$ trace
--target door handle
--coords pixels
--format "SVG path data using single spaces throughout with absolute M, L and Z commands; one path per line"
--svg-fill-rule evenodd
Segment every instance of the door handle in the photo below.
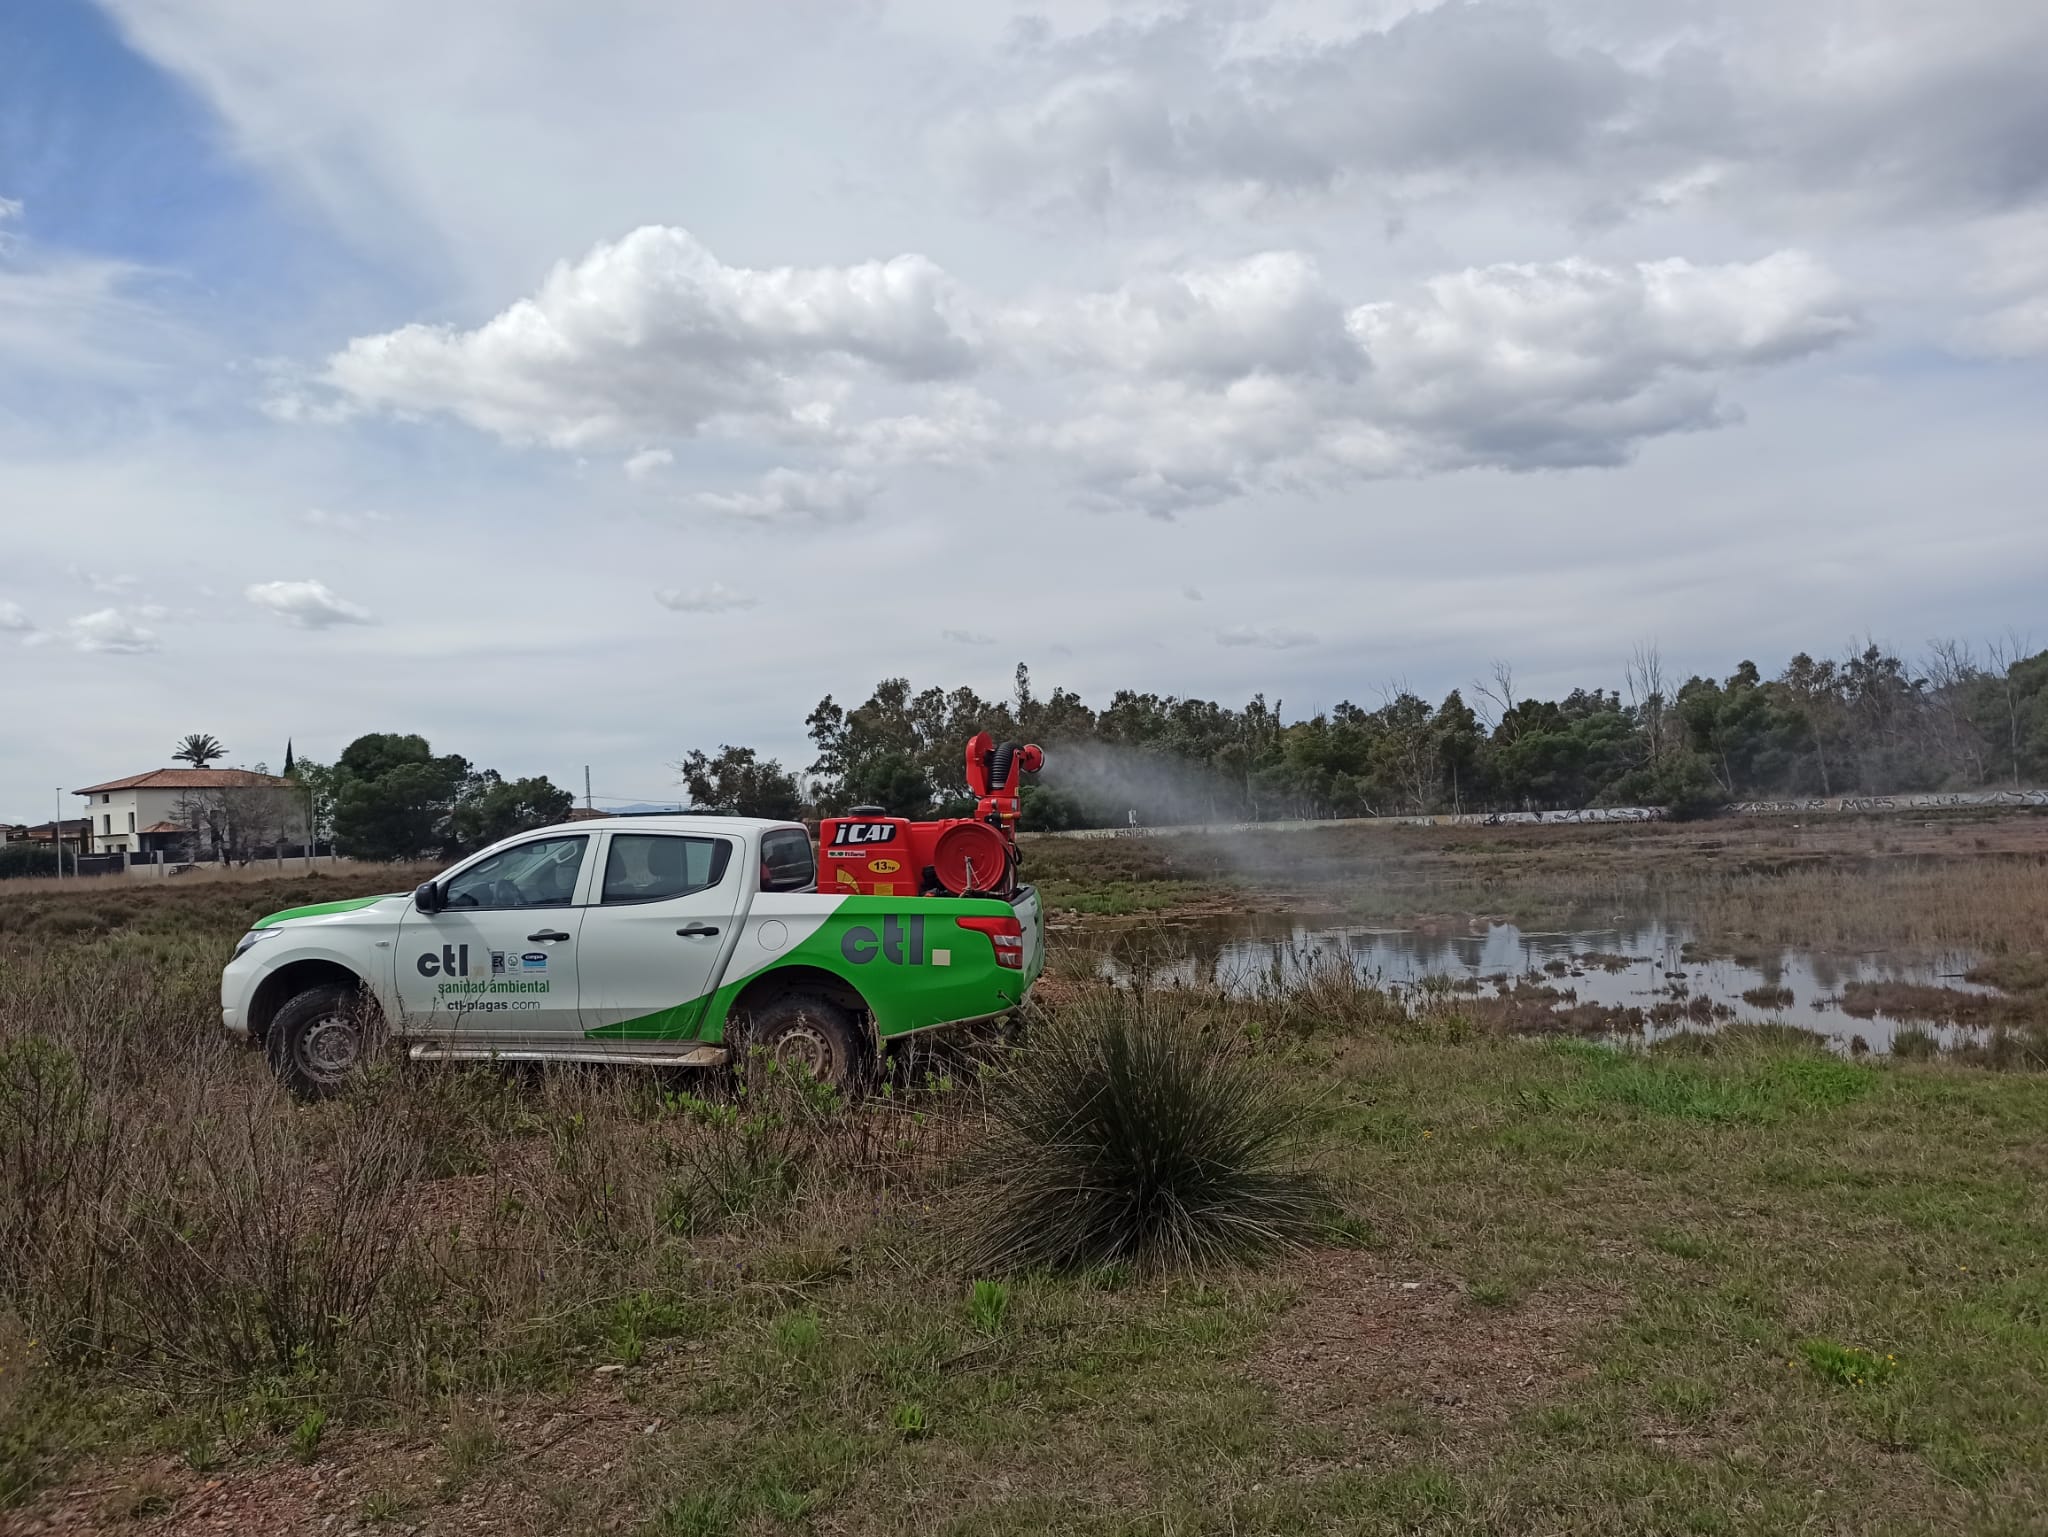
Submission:
M 718 928 L 700 923 L 693 923 L 676 931 L 679 937 L 715 937 L 720 932 Z
M 571 937 L 568 933 L 552 930 L 543 930 L 528 936 L 528 941 L 535 943 L 545 943 L 567 941 Z

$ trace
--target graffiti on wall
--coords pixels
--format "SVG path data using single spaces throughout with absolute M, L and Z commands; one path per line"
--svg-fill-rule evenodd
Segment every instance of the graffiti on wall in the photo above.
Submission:
M 1849 796 L 1792 800 L 1736 802 L 1725 808 L 1725 815 L 1765 815 L 1846 813 L 1856 814 L 1965 809 L 2048 808 L 2048 790 L 2005 790 L 1999 791 L 1938 792 L 1883 796 Z
M 1445 826 L 1573 825 L 1652 822 L 1666 819 L 1666 811 L 1653 807 L 1599 807 L 1553 811 L 1533 811 L 1248 822 L 1175 826 L 1123 826 L 1072 831 L 1045 835 L 1089 839 L 1170 835 L 1300 831 L 1313 828 L 1356 825 Z M 1855 796 L 1734 802 L 1721 809 L 1722 816 L 1757 816 L 1906 813 L 1944 810 L 2020 808 L 2048 809 L 2048 789 L 1920 793 L 1890 796 Z

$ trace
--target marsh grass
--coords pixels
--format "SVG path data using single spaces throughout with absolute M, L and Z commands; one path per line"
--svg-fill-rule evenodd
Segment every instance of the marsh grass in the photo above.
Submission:
M 2002 956 L 2034 956 L 2029 976 L 2047 977 L 2040 936 L 2048 922 L 2048 818 L 2012 817 L 1976 823 L 1953 819 L 1922 827 L 1843 819 L 1803 826 L 1768 820 L 1597 827 L 1467 828 L 1335 827 L 1301 832 L 1099 840 L 1032 839 L 1026 853 L 1034 878 L 1057 908 L 1066 896 L 1120 892 L 1116 910 L 1289 908 L 1340 912 L 1358 920 L 1402 924 L 1482 917 L 1588 928 L 1621 913 L 1681 917 L 1695 927 L 1705 954 L 1758 954 L 1785 947 L 1838 952 L 1886 951 L 1905 959 L 1967 949 L 1998 965 Z
M 1308 1241 L 1325 1217 L 1327 1201 L 1299 1157 L 1303 1117 L 1266 1066 L 1229 1035 L 1178 1009 L 1173 994 L 1102 991 L 1064 1010 L 1035 1030 L 1030 1048 L 990 1090 L 986 1110 L 993 1132 L 972 1154 L 971 1209 L 964 1231 L 965 1249 L 979 1267 L 1008 1272 L 1044 1267 L 1069 1272 L 1126 1263 L 1157 1271 L 1247 1259 Z

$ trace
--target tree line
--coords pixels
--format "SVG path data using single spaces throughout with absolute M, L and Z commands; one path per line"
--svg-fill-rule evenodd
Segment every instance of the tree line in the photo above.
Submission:
M 1833 659 L 1799 653 L 1773 677 L 1745 659 L 1726 676 L 1671 679 L 1655 647 L 1639 648 L 1625 663 L 1621 688 L 1577 687 L 1553 699 L 1524 694 L 1508 664 L 1434 704 L 1399 684 L 1386 687 L 1373 707 L 1347 702 L 1298 720 L 1259 693 L 1239 708 L 1191 696 L 1119 690 L 1098 710 L 1064 687 L 1042 695 L 1021 663 L 1007 700 L 887 678 L 852 708 L 826 695 L 804 721 L 816 756 L 802 774 L 746 745 L 691 750 L 673 767 L 694 808 L 790 820 L 869 803 L 911 817 L 970 812 L 962 748 L 976 732 L 1043 744 L 1048 764 L 1023 793 L 1023 826 L 1037 831 L 1114 824 L 1542 810 L 1644 804 L 1692 814 L 1734 800 L 2035 786 L 2048 782 L 2048 654 L 2007 642 L 1980 654 L 1960 642 L 1938 641 L 1912 661 L 1871 642 Z M 302 759 L 287 765 L 288 790 L 195 793 L 181 809 L 198 845 L 229 861 L 290 838 L 309 808 L 316 838 L 349 857 L 377 860 L 447 859 L 567 817 L 575 800 L 543 775 L 510 780 L 410 733 L 360 735 L 330 765 Z M 178 759 L 202 767 L 225 754 L 216 738 L 198 733 L 179 743 Z M 0 874 L 30 873 L 35 850 L 9 847 Z
M 956 814 L 970 807 L 961 749 L 976 730 L 1043 744 L 1048 765 L 1024 796 L 1024 826 L 1041 830 L 1120 823 L 1401 815 L 1650 804 L 1692 814 L 1732 800 L 2030 786 L 2048 781 L 2048 655 L 2007 643 L 1984 654 L 1944 640 L 1912 662 L 1872 642 L 1830 659 L 1799 653 L 1773 677 L 1746 659 L 1725 677 L 1672 678 L 1655 647 L 1639 648 L 1625 663 L 1621 688 L 1578 687 L 1551 699 L 1523 693 L 1509 664 L 1435 704 L 1396 684 L 1370 706 L 1348 702 L 1295 721 L 1261 693 L 1239 708 L 1194 697 L 1117 690 L 1100 710 L 1062 687 L 1041 696 L 1023 664 L 1007 701 L 890 678 L 850 709 L 827 695 L 805 721 L 816 755 L 804 777 L 744 746 L 692 751 L 679 767 L 696 804 L 746 814 L 784 816 L 872 803 L 900 815 Z

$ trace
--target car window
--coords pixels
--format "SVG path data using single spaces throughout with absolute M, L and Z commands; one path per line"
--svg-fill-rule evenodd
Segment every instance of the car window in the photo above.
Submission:
M 762 890 L 786 892 L 804 890 L 814 885 L 816 876 L 812 844 L 808 833 L 794 828 L 771 830 L 764 835 L 762 845 Z
M 727 839 L 670 835 L 613 835 L 606 864 L 602 900 L 606 904 L 649 902 L 678 897 L 717 886 L 723 879 L 731 858 L 731 843 Z
M 450 909 L 508 909 L 565 906 L 573 901 L 588 839 L 584 834 L 528 842 L 496 853 L 458 873 L 445 884 L 443 906 Z

